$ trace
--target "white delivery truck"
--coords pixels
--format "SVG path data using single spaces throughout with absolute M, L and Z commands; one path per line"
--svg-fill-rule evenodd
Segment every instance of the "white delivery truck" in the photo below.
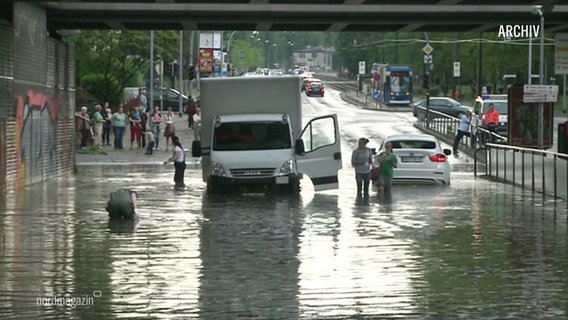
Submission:
M 342 167 L 339 129 L 336 115 L 325 115 L 310 120 L 302 130 L 302 109 L 300 91 L 300 78 L 291 76 L 273 77 L 259 77 L 206 78 L 201 80 L 200 86 L 202 131 L 201 141 L 194 141 L 192 145 L 192 156 L 201 158 L 203 180 L 207 183 L 207 192 L 214 193 L 262 188 L 267 191 L 275 190 L 286 193 L 299 193 L 299 180 L 305 175 L 311 178 L 315 191 L 338 188 L 338 170 Z

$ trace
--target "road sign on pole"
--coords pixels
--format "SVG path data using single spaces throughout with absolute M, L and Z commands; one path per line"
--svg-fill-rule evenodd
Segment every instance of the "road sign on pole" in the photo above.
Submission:
M 460 77 L 460 62 L 454 62 L 453 65 L 453 73 L 454 77 Z
M 523 102 L 529 103 L 550 102 L 557 102 L 558 92 L 558 85 L 523 85 Z
M 430 55 L 433 51 L 434 50 L 433 47 L 428 44 L 426 44 L 423 48 L 422 50 L 425 55 Z
M 359 61 L 359 68 L 358 73 L 361 74 L 365 74 L 366 65 L 365 61 Z

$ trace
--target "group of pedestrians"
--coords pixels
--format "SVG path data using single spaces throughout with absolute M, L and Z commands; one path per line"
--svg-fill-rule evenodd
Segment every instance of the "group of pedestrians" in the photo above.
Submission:
M 489 132 L 486 134 L 479 135 L 482 139 L 481 143 L 489 142 L 493 143 L 495 140 L 496 129 L 499 122 L 499 115 L 497 111 L 494 107 L 493 103 L 489 103 L 487 112 L 483 115 L 480 125 Z M 453 145 L 453 152 L 454 156 L 459 157 L 459 144 L 463 138 L 465 136 L 473 138 L 471 129 L 472 123 L 472 114 L 470 111 L 466 111 L 461 117 L 456 134 L 454 138 Z
M 377 187 L 377 195 L 381 198 L 390 195 L 391 191 L 394 174 L 394 169 L 398 164 L 396 155 L 392 151 L 392 145 L 389 141 L 384 144 L 384 150 L 375 156 L 373 155 L 373 151 L 367 147 L 369 140 L 366 138 L 360 138 L 358 141 L 358 146 L 352 153 L 351 162 L 355 170 L 355 176 L 357 187 L 357 199 L 364 197 L 367 198 L 370 196 L 369 189 L 372 178 L 376 178 L 374 182 Z M 377 177 L 372 177 L 372 173 L 376 173 Z
M 141 106 L 131 109 L 127 114 L 122 106 L 118 107 L 115 113 L 112 112 L 107 101 L 104 106 L 96 105 L 93 113 L 89 115 L 87 107 L 83 106 L 80 111 L 75 114 L 76 122 L 76 126 L 81 135 L 81 140 L 80 149 L 87 149 L 89 142 L 97 148 L 101 148 L 104 146 L 111 146 L 110 132 L 112 131 L 114 135 L 113 144 L 115 150 L 120 150 L 124 149 L 123 141 L 127 125 L 130 130 L 130 149 L 146 149 L 145 154 L 151 155 L 154 150 L 159 150 L 160 146 L 160 135 L 166 138 L 166 151 L 175 146 L 171 139 L 175 134 L 174 114 L 171 108 L 167 110 L 166 114 L 162 116 L 159 108 L 155 107 L 150 117 L 145 111 L 145 107 Z M 162 125 L 164 129 L 162 133 Z

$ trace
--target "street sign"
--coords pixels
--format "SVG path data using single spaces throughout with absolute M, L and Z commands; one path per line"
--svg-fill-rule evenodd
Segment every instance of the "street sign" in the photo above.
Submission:
M 555 36 L 555 74 L 559 75 L 564 74 L 562 75 L 568 74 L 568 33 L 557 33 Z
M 433 63 L 433 59 L 432 55 L 426 54 L 424 56 L 424 64 L 431 64 Z
M 434 49 L 428 44 L 427 44 L 423 47 L 422 51 L 423 51 L 425 55 L 430 55 Z
M 523 85 L 523 102 L 528 103 L 553 102 L 557 102 L 558 94 L 558 85 Z
M 529 85 L 525 84 L 523 87 L 523 91 L 525 94 L 528 93 L 534 93 L 553 94 L 558 94 L 558 86 L 556 85 Z
M 453 73 L 454 77 L 460 77 L 460 62 L 454 62 L 453 65 Z
M 523 96 L 523 102 L 528 103 L 537 103 L 544 102 L 542 103 L 549 102 L 557 102 L 557 95 L 550 95 L 543 93 L 538 93 L 530 94 L 524 93 Z
M 366 70 L 365 65 L 366 67 L 365 61 L 359 61 L 359 68 L 358 73 L 361 74 L 365 74 L 365 68 Z

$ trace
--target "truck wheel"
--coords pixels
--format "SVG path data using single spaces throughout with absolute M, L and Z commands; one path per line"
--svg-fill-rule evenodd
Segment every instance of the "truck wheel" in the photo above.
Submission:
M 299 180 L 291 180 L 289 184 L 285 185 L 281 185 L 279 189 L 281 189 L 279 191 L 284 194 L 291 195 L 298 195 L 300 191 L 300 184 Z
M 214 182 L 213 181 L 210 177 L 207 182 L 207 193 L 211 195 L 219 194 L 222 192 L 221 188 L 222 186 Z

